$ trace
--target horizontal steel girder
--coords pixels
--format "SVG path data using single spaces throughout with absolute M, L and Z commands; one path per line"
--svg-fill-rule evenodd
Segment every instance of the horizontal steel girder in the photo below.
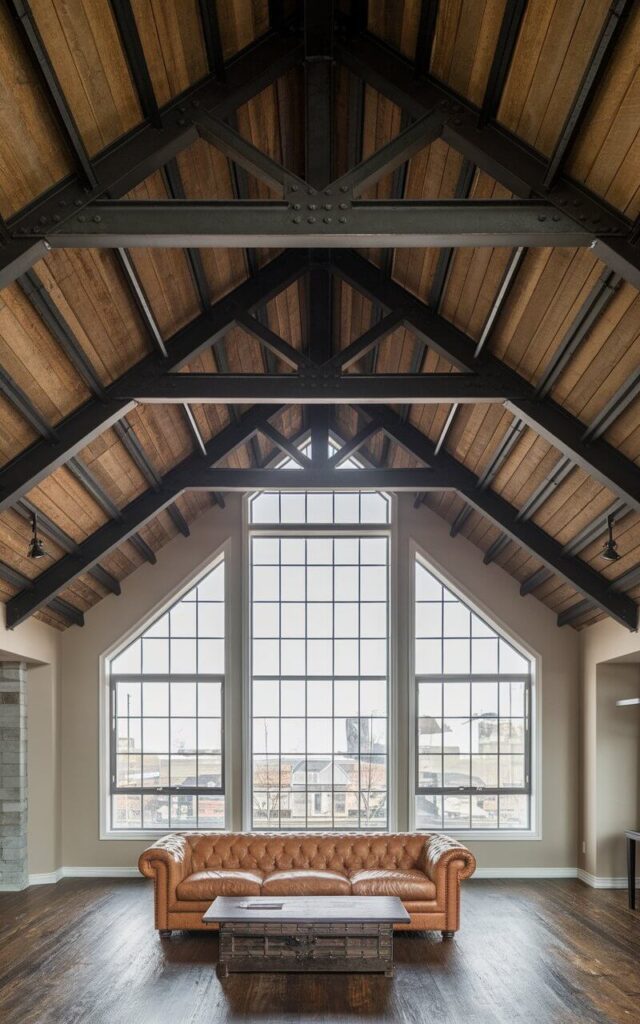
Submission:
M 161 127 L 145 124 L 140 125 L 91 161 L 97 182 L 96 188 L 86 190 L 84 178 L 66 179 L 8 221 L 7 228 L 12 240 L 0 247 L 0 288 L 4 287 L 46 255 L 47 247 L 43 238 L 46 226 L 61 225 L 101 195 L 122 196 L 197 140 L 199 131 L 189 116 L 190 111 L 209 111 L 221 118 L 226 117 L 301 61 L 303 55 L 301 46 L 289 37 L 270 34 L 227 64 L 224 82 L 209 78 L 173 100 L 160 110 Z
M 30 587 L 19 592 L 6 603 L 6 625 L 13 628 L 49 602 L 77 577 L 90 569 L 112 550 L 120 545 L 175 500 L 184 489 L 186 480 L 198 480 L 198 475 L 209 468 L 201 453 L 193 453 L 162 477 L 159 489 L 149 489 L 119 511 L 119 518 L 109 520 L 76 547 L 78 548 L 52 564 L 33 580 Z M 232 423 L 224 428 L 207 443 L 207 459 L 212 465 L 220 461 L 253 436 L 262 422 L 279 412 L 280 406 L 252 408 L 241 417 L 238 423 Z
M 348 374 L 341 376 L 331 373 L 323 375 L 321 366 L 314 372 L 283 374 L 236 375 L 226 374 L 184 373 L 164 374 L 148 381 L 138 380 L 131 386 L 116 386 L 116 395 L 120 400 L 162 404 L 188 402 L 221 404 L 244 403 L 348 404 L 357 401 L 422 404 L 455 401 L 463 403 L 486 403 L 501 402 L 510 397 L 503 387 L 496 385 L 488 378 L 466 373 L 402 374 Z
M 638 609 L 633 599 L 614 591 L 608 581 L 583 561 L 567 554 L 561 545 L 533 522 L 519 519 L 518 509 L 489 488 L 483 490 L 479 487 L 477 476 L 445 451 L 435 452 L 435 446 L 427 436 L 388 408 L 377 405 L 357 407 L 361 412 L 375 420 L 400 446 L 435 469 L 447 470 L 455 479 L 454 488 L 462 494 L 466 501 L 501 528 L 515 542 L 538 558 L 585 597 L 589 598 L 611 617 L 630 629 L 637 629 Z
M 419 489 L 440 491 L 452 488 L 455 484 L 455 473 L 425 468 L 410 469 L 360 468 L 342 468 L 334 466 L 316 467 L 312 466 L 299 469 L 279 469 L 275 468 L 255 469 L 218 469 L 202 470 L 196 475 L 185 476 L 184 490 L 216 490 L 225 491 L 278 490 L 295 491 L 306 490 L 357 491 L 362 490 L 413 491 Z
M 518 138 L 496 123 L 479 124 L 479 109 L 430 76 L 418 76 L 410 63 L 371 36 L 365 35 L 350 40 L 348 45 L 336 44 L 336 58 L 351 71 L 416 119 L 438 107 L 443 120 L 442 137 L 452 147 L 519 197 L 540 196 L 559 212 L 570 216 L 576 226 L 591 233 L 595 255 L 635 287 L 640 289 L 640 249 L 627 239 L 631 226 L 627 218 L 613 209 L 598 197 L 560 174 L 549 188 L 546 180 L 548 163 L 544 157 L 530 149 Z
M 431 309 L 396 282 L 383 277 L 378 268 L 356 253 L 339 251 L 334 254 L 333 264 L 337 273 L 351 285 L 385 309 L 402 309 L 406 323 L 428 346 L 461 369 L 473 370 L 480 376 L 487 374 L 492 381 L 502 381 L 505 390 L 518 391 L 518 397 L 506 400 L 507 407 L 565 455 L 624 500 L 635 510 L 640 511 L 640 473 L 637 466 L 603 439 L 585 439 L 587 425 L 549 399 L 542 400 L 536 395 L 535 387 L 485 349 L 476 361 L 474 340 Z
M 265 302 L 285 288 L 304 271 L 298 254 L 285 253 L 263 267 L 251 278 L 241 284 L 167 341 L 168 356 L 165 360 L 154 354 L 147 356 L 123 375 L 115 384 L 135 390 L 158 375 L 179 369 L 204 350 L 218 341 L 234 323 L 237 316 Z M 92 399 L 56 425 L 52 440 L 42 440 L 35 443 L 0 470 L 0 511 L 10 506 L 46 476 L 68 460 L 102 432 L 115 424 L 135 406 L 134 401 L 117 399 L 112 385 L 106 388 L 103 399 Z
M 298 213 L 295 207 L 301 204 L 275 201 L 98 201 L 56 228 L 41 231 L 51 248 L 220 247 L 258 248 L 263 247 L 316 248 L 410 247 L 591 246 L 594 234 L 542 200 L 440 200 L 432 201 L 392 200 L 351 201 L 327 213 L 316 196 Z

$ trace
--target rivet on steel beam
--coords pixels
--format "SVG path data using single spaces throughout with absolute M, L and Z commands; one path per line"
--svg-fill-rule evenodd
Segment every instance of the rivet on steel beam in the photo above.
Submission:
M 349 208 L 349 204 L 344 202 L 339 204 L 339 208 L 344 210 Z
M 297 216 L 293 217 L 293 223 L 297 223 L 296 224 L 301 222 L 301 218 L 300 216 Z
M 349 190 L 348 186 L 347 186 L 344 185 L 340 187 L 340 191 L 344 193 L 348 192 Z
M 338 219 L 339 223 L 345 224 L 347 221 L 346 217 L 339 217 Z
M 324 217 L 323 219 L 325 223 L 330 223 L 332 222 L 332 218 L 330 217 Z
M 99 215 L 95 215 L 93 219 L 95 223 L 100 223 L 101 221 L 101 216 Z
M 326 210 L 330 210 L 332 209 L 332 205 L 331 203 L 328 203 L 324 204 L 324 209 Z
M 328 189 L 325 190 L 325 195 L 330 195 L 332 194 L 332 190 L 328 188 Z
M 83 201 L 80 199 L 76 199 L 75 201 L 75 205 L 76 207 L 80 207 L 83 205 Z
M 313 203 L 312 204 L 308 204 L 308 209 L 312 211 L 318 210 L 316 209 L 318 208 L 317 204 Z
M 315 217 L 310 217 L 306 220 L 308 220 L 308 223 L 315 223 L 316 219 Z

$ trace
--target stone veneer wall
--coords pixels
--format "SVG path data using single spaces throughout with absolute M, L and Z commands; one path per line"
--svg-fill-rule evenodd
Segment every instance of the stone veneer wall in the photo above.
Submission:
M 27 838 L 27 764 L 26 665 L 21 662 L 0 662 L 0 889 L 20 890 L 28 886 Z

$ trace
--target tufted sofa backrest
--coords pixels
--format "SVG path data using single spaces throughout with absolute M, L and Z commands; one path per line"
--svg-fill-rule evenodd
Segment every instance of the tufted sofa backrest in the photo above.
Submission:
M 422 834 L 399 833 L 355 834 L 307 833 L 189 833 L 186 837 L 191 848 L 191 871 L 216 870 L 257 870 L 268 873 L 278 870 L 303 869 L 328 869 L 347 874 L 360 869 L 410 869 L 423 866 L 425 846 L 429 837 Z

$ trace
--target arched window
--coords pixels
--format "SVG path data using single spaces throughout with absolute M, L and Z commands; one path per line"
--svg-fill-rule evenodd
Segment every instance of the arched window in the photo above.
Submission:
M 163 831 L 186 828 L 222 829 L 225 823 L 224 742 L 225 618 L 224 562 L 221 558 L 203 578 L 107 663 L 110 701 L 110 831 Z
M 257 493 L 249 501 L 249 534 L 251 577 L 250 798 L 250 829 L 385 829 L 388 825 L 388 698 L 390 497 L 380 492 L 322 492 L 292 490 Z M 342 464 L 353 469 L 363 465 L 352 457 Z M 290 467 L 295 481 L 295 463 L 288 458 L 282 465 Z M 330 444 L 330 457 L 339 446 Z
M 532 661 L 456 594 L 417 556 L 415 560 L 415 719 L 416 778 L 415 826 L 432 831 L 530 830 L 531 823 L 531 707 Z

